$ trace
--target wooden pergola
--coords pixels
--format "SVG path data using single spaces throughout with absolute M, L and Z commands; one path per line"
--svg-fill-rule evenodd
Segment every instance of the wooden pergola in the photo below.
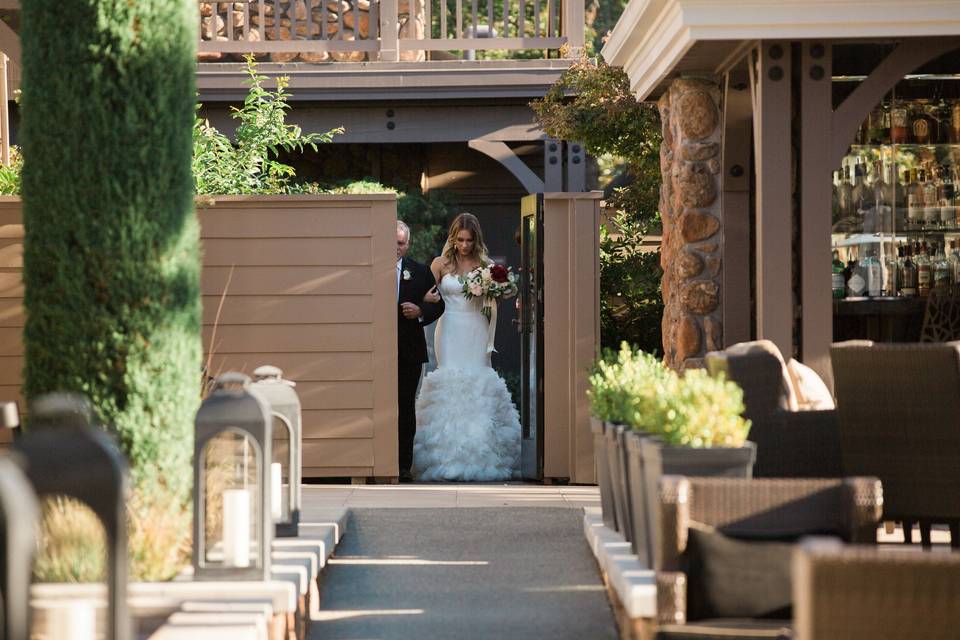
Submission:
M 608 63 L 625 68 L 637 99 L 655 100 L 674 79 L 691 76 L 711 79 L 720 86 L 722 123 L 721 180 L 724 345 L 755 338 L 772 339 L 784 354 L 794 353 L 826 378 L 830 378 L 829 347 L 832 337 L 832 306 L 830 286 L 831 170 L 838 167 L 861 122 L 901 78 L 934 60 L 946 61 L 954 73 L 960 73 L 960 3 L 955 0 L 843 0 L 773 0 L 762 3 L 746 0 L 632 0 L 602 51 Z M 852 92 L 836 104 L 831 80 L 837 67 L 856 68 L 862 79 Z M 872 67 L 878 46 L 886 55 Z M 800 242 L 794 243 L 793 227 L 798 220 Z

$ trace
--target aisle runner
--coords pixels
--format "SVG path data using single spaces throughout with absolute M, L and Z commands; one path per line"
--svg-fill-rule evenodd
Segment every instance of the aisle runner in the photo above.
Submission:
M 429 638 L 467 640 L 474 638 L 616 638 L 614 622 L 595 563 L 582 532 L 582 512 L 577 508 L 501 508 L 387 509 L 353 509 L 348 530 L 327 570 L 321 600 L 321 619 L 312 625 L 310 639 Z

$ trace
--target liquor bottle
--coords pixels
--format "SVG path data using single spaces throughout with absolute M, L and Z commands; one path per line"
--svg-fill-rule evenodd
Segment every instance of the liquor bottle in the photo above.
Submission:
M 872 233 L 874 230 L 874 217 L 872 212 L 873 208 L 870 202 L 870 190 L 865 181 L 865 166 L 858 162 L 854 168 L 854 181 L 852 189 L 852 200 L 855 214 L 861 226 L 862 231 L 866 233 Z
M 922 187 L 920 183 L 920 173 L 916 168 L 910 169 L 909 180 L 907 186 L 907 213 L 908 225 L 917 226 L 923 222 L 923 215 L 924 199 Z
M 916 259 L 917 271 L 917 284 L 918 294 L 922 297 L 928 295 L 930 289 L 932 284 L 932 267 L 927 247 L 925 240 L 921 245 Z
M 939 204 L 936 169 L 931 165 L 925 173 L 926 180 L 923 183 L 924 213 L 924 222 L 928 225 L 940 224 L 940 208 Z
M 878 160 L 874 164 L 874 177 L 873 188 L 875 207 L 875 230 L 883 232 L 893 231 L 893 186 L 885 169 L 882 161 Z
M 905 297 L 913 297 L 917 295 L 918 286 L 917 285 L 918 275 L 916 266 L 912 259 L 912 248 L 908 245 L 904 251 L 905 255 L 900 272 L 900 279 L 901 295 Z
M 845 293 L 846 283 L 844 273 L 844 264 L 839 258 L 839 253 L 834 249 L 832 263 L 832 296 L 836 299 L 841 299 L 845 297 Z
M 876 248 L 871 246 L 862 262 L 863 266 L 864 276 L 866 283 L 866 294 L 870 297 L 877 297 L 881 296 L 883 288 L 883 280 L 881 264 L 876 255 Z
M 911 132 L 914 143 L 923 145 L 929 144 L 931 139 L 932 125 L 931 117 L 927 109 L 927 105 L 922 103 L 918 103 L 913 110 L 911 120 Z
M 957 210 L 955 184 L 952 173 L 948 168 L 944 167 L 942 173 L 942 180 L 939 189 L 939 197 L 940 215 L 942 223 L 947 226 L 956 226 L 958 222 L 957 219 L 958 212 Z
M 846 291 L 847 297 L 862 297 L 866 295 L 867 287 L 867 275 L 863 265 L 852 259 L 847 266 L 847 270 L 849 274 L 846 284 Z
M 901 101 L 897 101 L 892 104 L 891 111 L 891 141 L 895 144 L 902 144 L 910 142 L 909 111 L 905 103 Z
M 899 291 L 900 285 L 899 279 L 900 275 L 900 267 L 903 256 L 902 247 L 898 247 L 897 254 L 891 252 L 883 265 L 883 295 L 887 297 L 896 297 Z
M 933 260 L 933 287 L 940 287 L 949 286 L 950 282 L 950 267 L 941 243 L 938 247 Z
M 951 143 L 960 144 L 960 100 L 956 100 L 953 104 L 951 110 L 950 125 L 949 138 Z
M 950 255 L 948 259 L 950 264 L 951 276 L 951 284 L 960 284 L 960 251 L 958 251 L 955 240 L 951 240 L 950 243 L 951 250 L 950 251 Z
M 840 210 L 841 219 L 852 219 L 855 215 L 855 210 L 853 205 L 850 169 L 849 165 L 843 168 L 845 169 L 841 175 L 840 183 L 838 187 L 838 199 Z

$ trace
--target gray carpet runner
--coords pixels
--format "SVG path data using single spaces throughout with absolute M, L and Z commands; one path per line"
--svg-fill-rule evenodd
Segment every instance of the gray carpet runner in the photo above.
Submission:
M 350 523 L 324 578 L 320 620 L 312 622 L 309 640 L 332 639 L 365 640 L 403 638 L 457 639 L 512 638 L 531 640 L 538 638 L 600 639 L 616 637 L 616 629 L 597 566 L 582 533 L 582 512 L 577 508 L 502 508 L 352 509 Z

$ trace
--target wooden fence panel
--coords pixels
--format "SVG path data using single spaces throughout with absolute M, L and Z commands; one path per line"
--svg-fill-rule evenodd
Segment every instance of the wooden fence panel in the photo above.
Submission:
M 202 276 L 204 360 L 213 375 L 229 370 L 251 371 L 264 363 L 281 367 L 286 378 L 296 382 L 303 407 L 304 476 L 389 476 L 397 474 L 396 326 L 395 271 L 396 204 L 394 195 L 357 196 L 236 196 L 197 199 L 204 256 Z M 21 272 L 23 231 L 19 198 L 0 197 L 0 398 L 23 402 L 20 388 L 23 357 L 22 333 L 23 321 Z M 0 433 L 0 445 L 9 438 Z

